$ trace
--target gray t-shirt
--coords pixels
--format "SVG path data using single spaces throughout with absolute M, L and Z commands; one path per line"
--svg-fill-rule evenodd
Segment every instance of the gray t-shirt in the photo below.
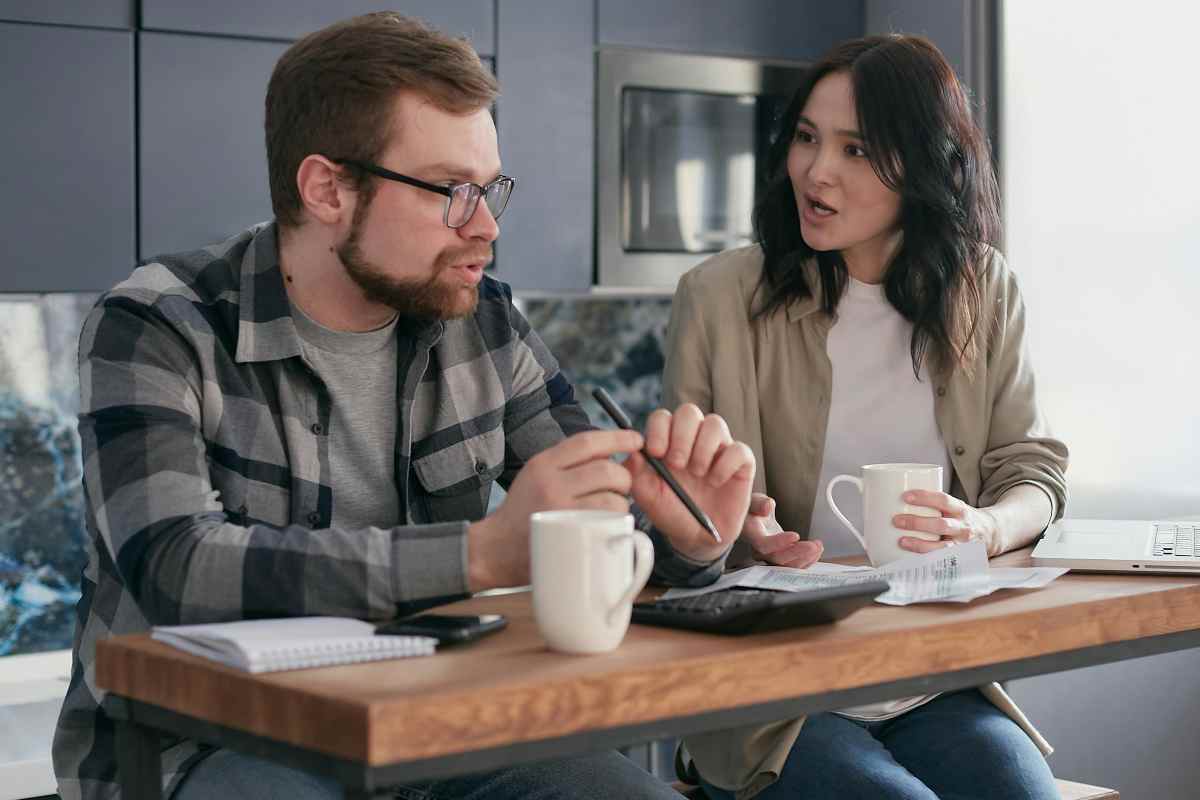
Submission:
M 385 528 L 401 524 L 399 495 L 394 482 L 394 449 L 397 431 L 396 393 L 398 343 L 396 332 L 397 317 L 381 328 L 365 332 L 342 332 L 323 327 L 292 303 L 292 313 L 306 360 L 327 386 L 331 400 L 329 427 L 329 461 L 332 474 L 333 501 L 331 526 L 347 529 L 374 527 Z

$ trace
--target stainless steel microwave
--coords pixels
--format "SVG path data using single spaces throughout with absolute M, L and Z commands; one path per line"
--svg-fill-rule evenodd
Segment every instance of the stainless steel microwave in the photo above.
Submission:
M 682 54 L 621 48 L 601 48 L 597 55 L 596 116 L 597 187 L 596 220 L 597 283 L 604 288 L 672 290 L 681 275 L 709 254 L 752 241 L 751 213 L 762 184 L 761 168 L 778 118 L 802 79 L 805 67 L 802 63 Z

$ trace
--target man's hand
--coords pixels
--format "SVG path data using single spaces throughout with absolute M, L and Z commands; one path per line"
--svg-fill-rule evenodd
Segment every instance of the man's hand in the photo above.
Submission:
M 664 409 L 657 410 L 649 418 L 646 430 L 646 452 L 662 460 L 682 487 L 714 523 L 723 540 L 719 544 L 692 516 L 640 453 L 635 453 L 623 464 L 632 476 L 633 498 L 661 533 L 665 535 L 677 552 L 699 561 L 711 561 L 725 552 L 742 531 L 748 507 L 755 470 L 755 458 L 749 447 L 732 439 L 725 421 L 716 414 L 704 415 L 694 404 L 683 404 L 674 414 Z
M 628 511 L 632 478 L 630 472 L 609 458 L 613 455 L 638 451 L 643 445 L 643 436 L 635 431 L 607 430 L 576 434 L 531 458 L 516 476 L 503 503 L 493 514 L 470 526 L 468 550 L 468 579 L 471 592 L 501 586 L 523 585 L 529 583 L 529 518 L 534 512 L 567 509 L 586 509 Z
M 751 546 L 756 558 L 775 565 L 797 568 L 805 568 L 818 561 L 823 551 L 823 544 L 817 540 L 802 540 L 798 533 L 791 531 L 783 531 L 774 514 L 776 504 L 774 499 L 762 493 L 752 493 L 750 508 L 741 533 Z

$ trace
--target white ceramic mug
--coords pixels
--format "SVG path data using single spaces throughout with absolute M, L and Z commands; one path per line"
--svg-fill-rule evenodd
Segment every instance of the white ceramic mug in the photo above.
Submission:
M 834 514 L 860 542 L 873 565 L 878 566 L 915 554 L 900 547 L 898 541 L 900 537 L 907 536 L 934 541 L 941 539 L 939 535 L 896 528 L 891 521 L 896 514 L 907 514 L 929 517 L 939 517 L 941 512 L 926 506 L 912 506 L 903 501 L 902 494 L 910 490 L 942 491 L 942 469 L 940 465 L 908 463 L 867 464 L 861 468 L 862 476 L 838 475 L 829 482 L 826 491 L 826 498 Z M 841 482 L 851 483 L 857 487 L 862 497 L 863 507 L 863 532 L 858 531 L 837 506 L 833 498 L 834 487 Z
M 620 644 L 629 626 L 633 599 L 649 580 L 654 558 L 653 545 L 647 535 L 634 529 L 634 517 L 627 513 L 584 510 L 538 512 L 531 515 L 531 567 L 534 615 L 540 631 L 551 649 L 572 653 L 597 653 L 613 650 Z

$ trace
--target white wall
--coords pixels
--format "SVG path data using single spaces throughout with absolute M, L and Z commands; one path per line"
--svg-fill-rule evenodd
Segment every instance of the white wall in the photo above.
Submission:
M 1007 255 L 1021 279 L 1029 308 L 1030 340 L 1043 408 L 1071 451 L 1069 515 L 1123 518 L 1200 517 L 1200 165 L 1197 43 L 1194 38 L 1200 15 L 1195 5 L 1156 0 L 1123 5 L 1067 0 L 1004 2 L 1002 143 Z M 1191 651 L 1013 683 L 1014 694 L 1059 750 L 1050 760 L 1057 775 L 1118 787 L 1124 800 L 1196 797 L 1200 774 L 1193 743 L 1200 724 L 1200 653 Z
M 1200 113 L 1196 32 L 1200 14 L 1194 5 L 1152 0 L 1136 4 L 1099 4 L 1082 0 L 1056 0 L 1052 3 L 1006 2 L 1003 128 L 1004 184 L 1008 255 L 1030 300 L 1033 355 L 1040 377 L 1040 397 L 1056 428 L 1071 446 L 1071 513 L 1164 516 L 1200 512 L 1200 152 Z

